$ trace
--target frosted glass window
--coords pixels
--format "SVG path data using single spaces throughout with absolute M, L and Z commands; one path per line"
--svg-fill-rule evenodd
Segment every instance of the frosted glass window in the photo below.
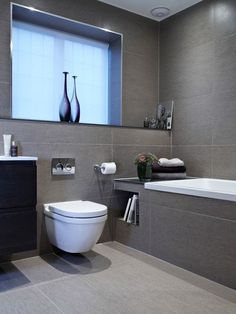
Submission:
M 109 44 L 50 29 L 21 22 L 13 21 L 12 38 L 13 47 L 12 51 L 13 59 L 13 72 L 12 114 L 12 118 L 40 120 L 59 121 L 59 107 L 63 93 L 64 81 L 63 71 L 69 72 L 68 79 L 68 97 L 71 98 L 73 89 L 73 82 L 72 75 L 77 75 L 77 93 L 81 108 L 80 122 L 85 123 L 104 124 L 108 124 L 108 54 Z

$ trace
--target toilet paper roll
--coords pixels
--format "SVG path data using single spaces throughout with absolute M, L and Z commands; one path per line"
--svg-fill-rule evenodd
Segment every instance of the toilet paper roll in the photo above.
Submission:
M 102 163 L 101 166 L 101 173 L 105 175 L 108 174 L 115 174 L 116 172 L 116 166 L 115 162 L 105 162 L 107 163 Z

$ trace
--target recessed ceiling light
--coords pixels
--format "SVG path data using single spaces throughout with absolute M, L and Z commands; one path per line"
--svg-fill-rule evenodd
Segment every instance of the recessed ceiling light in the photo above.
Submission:
M 165 7 L 155 7 L 157 8 L 153 8 L 150 12 L 154 17 L 162 18 L 169 15 L 170 11 L 171 10 Z

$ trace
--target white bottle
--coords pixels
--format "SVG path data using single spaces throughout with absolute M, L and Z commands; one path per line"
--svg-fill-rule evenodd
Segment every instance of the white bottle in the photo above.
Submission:
M 9 157 L 10 155 L 11 145 L 11 141 L 12 135 L 10 134 L 3 134 L 4 148 L 4 156 Z

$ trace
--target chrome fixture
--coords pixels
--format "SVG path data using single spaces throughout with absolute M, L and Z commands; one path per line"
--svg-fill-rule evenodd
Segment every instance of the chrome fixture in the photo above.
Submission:
M 53 158 L 51 163 L 52 175 L 74 175 L 75 173 L 75 159 L 73 158 Z

